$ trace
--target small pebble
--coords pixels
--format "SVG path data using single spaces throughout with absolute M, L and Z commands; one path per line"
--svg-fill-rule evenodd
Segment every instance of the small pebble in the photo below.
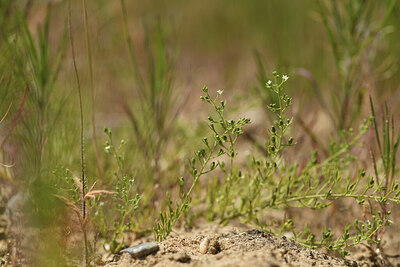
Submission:
M 199 249 L 200 253 L 205 254 L 207 253 L 209 244 L 210 242 L 209 238 L 205 237 L 207 238 L 204 238 L 200 244 Z
M 159 250 L 159 247 L 157 243 L 155 242 L 148 242 L 150 243 L 145 243 L 134 246 L 124 249 L 119 252 L 120 254 L 126 252 L 130 254 L 131 256 L 136 258 L 143 257 Z
M 208 237 L 204 238 L 200 244 L 199 249 L 200 253 L 205 254 L 209 253 L 210 254 L 216 254 L 220 252 L 221 250 L 221 248 L 219 243 L 216 239 L 210 240 Z

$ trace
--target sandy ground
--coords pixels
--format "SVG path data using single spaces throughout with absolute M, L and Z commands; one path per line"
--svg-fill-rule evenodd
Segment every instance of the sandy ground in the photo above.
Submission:
M 159 243 L 159 251 L 141 258 L 135 258 L 126 252 L 118 256 L 114 256 L 111 260 L 104 262 L 105 266 L 225 266 L 378 266 L 383 264 L 378 258 L 370 254 L 367 249 L 361 247 L 352 254 L 352 256 L 345 260 L 342 258 L 329 255 L 317 250 L 313 250 L 303 247 L 284 237 L 280 238 L 254 229 L 247 230 L 233 227 L 226 227 L 212 226 L 205 229 L 199 229 L 188 232 L 174 232 L 164 241 Z M 141 244 L 140 243 L 151 240 L 142 239 L 135 242 L 131 245 Z M 400 261 L 391 265 L 394 266 L 400 266 Z

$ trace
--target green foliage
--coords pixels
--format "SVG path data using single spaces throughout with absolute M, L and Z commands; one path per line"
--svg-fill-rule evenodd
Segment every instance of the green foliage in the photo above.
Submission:
M 50 42 L 50 29 L 51 7 L 50 5 L 46 9 L 44 24 L 38 27 L 35 35 L 29 28 L 25 17 L 17 12 L 14 17 L 18 26 L 14 29 L 13 36 L 9 33 L 4 48 L 5 56 L 9 56 L 9 71 L 6 75 L 12 92 L 12 97 L 16 98 L 16 103 L 21 103 L 16 110 L 12 108 L 13 120 L 9 124 L 10 132 L 2 142 L 13 140 L 21 152 L 19 163 L 21 170 L 16 177 L 19 183 L 25 184 L 24 190 L 28 191 L 31 203 L 34 207 L 31 208 L 33 219 L 36 223 L 49 226 L 54 219 L 54 206 L 52 186 L 53 177 L 51 171 L 60 159 L 68 159 L 71 138 L 65 135 L 64 128 L 70 124 L 60 122 L 64 114 L 68 114 L 68 110 L 65 106 L 67 99 L 65 94 L 57 92 L 55 84 L 65 56 L 66 37 L 65 32 L 58 46 L 54 48 Z M 58 138 L 63 138 L 64 142 L 60 143 Z
M 114 206 L 110 208 L 109 203 L 100 202 L 99 198 L 93 205 L 92 207 L 95 211 L 95 221 L 96 225 L 100 230 L 104 238 L 105 238 L 104 245 L 111 253 L 117 253 L 125 244 L 124 232 L 129 231 L 136 230 L 138 226 L 134 219 L 141 200 L 142 196 L 135 192 L 134 181 L 134 177 L 127 166 L 124 150 L 125 141 L 122 139 L 118 146 L 115 146 L 113 141 L 111 129 L 105 127 L 104 131 L 108 138 L 104 145 L 104 149 L 106 153 L 114 158 L 117 163 L 118 169 L 114 172 L 112 186 L 115 191 L 112 195 L 112 202 Z M 113 222 L 108 219 L 113 217 Z M 111 231 L 111 238 L 109 232 L 109 231 Z
M 373 104 L 372 98 L 370 96 L 370 104 L 373 120 L 373 124 L 375 131 L 375 136 L 383 171 L 378 171 L 378 165 L 373 152 L 371 152 L 376 183 L 380 185 L 383 196 L 390 196 L 394 194 L 397 199 L 400 194 L 397 192 L 399 181 L 394 178 L 398 170 L 396 164 L 396 156 L 400 141 L 400 131 L 396 136 L 393 116 L 390 124 L 390 116 L 387 104 L 385 104 L 385 109 L 382 115 L 382 131 L 380 134 Z M 379 217 L 380 223 L 389 225 L 392 223 L 389 219 L 390 211 L 390 207 L 387 201 L 381 201 L 379 204 Z M 375 242 L 378 248 L 381 248 L 381 238 L 384 232 L 384 228 L 375 232 L 373 236 Z M 382 135 L 382 141 L 380 138 Z
M 18 132 L 19 140 L 24 152 L 24 169 L 26 178 L 30 177 L 28 182 L 30 183 L 37 179 L 41 179 L 48 176 L 51 169 L 47 163 L 51 162 L 53 153 L 58 153 L 57 146 L 54 142 L 60 135 L 56 130 L 59 126 L 59 121 L 64 111 L 63 106 L 66 102 L 66 98 L 61 94 L 55 94 L 55 84 L 62 64 L 64 60 L 66 39 L 65 33 L 59 47 L 54 51 L 50 44 L 49 37 L 51 10 L 49 5 L 45 22 L 42 27 L 38 27 L 37 40 L 36 40 L 28 27 L 27 23 L 21 14 L 18 18 L 20 29 L 18 32 L 16 43 L 12 42 L 8 44 L 10 51 L 14 52 L 15 68 L 14 77 L 26 84 L 28 97 L 25 107 L 30 115 L 23 118 L 23 122 Z
M 267 158 L 265 168 L 261 161 L 255 161 L 254 165 L 260 175 L 253 178 L 252 184 L 256 184 L 254 191 L 258 192 L 266 189 L 260 188 L 263 184 L 269 191 L 264 199 L 257 203 L 253 203 L 254 197 L 244 197 L 241 202 L 250 201 L 248 207 L 256 207 L 247 211 L 248 220 L 252 220 L 263 229 L 268 229 L 273 225 L 267 226 L 253 215 L 264 209 L 287 208 L 295 208 L 323 209 L 333 204 L 335 200 L 345 198 L 353 198 L 360 206 L 372 201 L 379 205 L 390 202 L 397 203 L 399 193 L 398 188 L 392 186 L 390 190 L 386 190 L 382 183 L 375 183 L 373 177 L 367 176 L 365 170 L 357 168 L 357 179 L 353 178 L 352 163 L 356 159 L 351 154 L 351 148 L 358 144 L 360 139 L 367 131 L 372 120 L 365 120 L 360 127 L 359 133 L 355 136 L 352 130 L 343 133 L 342 137 L 347 137 L 348 141 L 342 140 L 340 145 L 331 144 L 331 156 L 319 163 L 315 153 L 304 169 L 299 170 L 297 165 L 291 166 L 277 166 L 272 176 L 269 167 L 272 161 Z M 330 230 L 325 230 L 320 241 L 316 241 L 315 235 L 311 233 L 296 233 L 290 219 L 283 224 L 290 228 L 296 241 L 310 247 L 325 247 L 332 250 L 339 250 L 344 257 L 347 253 L 346 248 L 356 245 L 365 240 L 369 245 L 379 243 L 375 234 L 385 228 L 390 214 L 382 210 L 370 213 L 370 219 L 360 222 L 356 220 L 353 226 L 347 225 L 342 236 L 332 242 Z M 278 120 L 273 123 L 279 126 L 281 121 L 278 116 Z M 274 112 L 274 105 L 268 107 Z M 270 158 L 276 156 L 270 151 Z M 273 133 L 278 132 L 277 129 L 269 131 Z M 244 215 L 243 210 L 239 215 Z M 267 144 L 271 145 L 271 139 Z M 272 83 L 268 81 L 267 86 Z M 276 149 L 274 145 L 272 151 Z
M 93 220 L 86 209 L 88 207 L 94 210 L 100 200 L 101 195 L 109 194 L 113 194 L 112 192 L 104 190 L 95 190 L 96 182 L 89 188 L 85 185 L 68 169 L 62 166 L 55 169 L 53 173 L 58 180 L 55 186 L 57 193 L 56 197 L 60 200 L 74 212 L 76 216 L 77 225 L 84 235 L 85 247 L 85 262 L 88 263 L 90 255 L 93 255 L 95 244 L 91 247 L 87 235 L 87 230 L 89 223 Z
M 155 23 L 150 23 L 144 19 L 143 23 L 145 56 L 144 62 L 140 61 L 139 56 L 140 54 L 134 46 L 128 30 L 128 24 L 126 11 L 125 0 L 120 1 L 122 12 L 123 28 L 133 72 L 136 100 L 131 102 L 125 101 L 124 107 L 129 119 L 132 124 L 137 144 L 140 148 L 139 152 L 143 157 L 143 162 L 154 162 L 154 175 L 148 175 L 149 179 L 155 179 L 159 183 L 160 160 L 164 152 L 164 148 L 176 123 L 176 119 L 180 112 L 183 104 L 186 101 L 187 95 L 179 96 L 176 91 L 176 87 L 174 84 L 175 77 L 176 51 L 169 51 L 165 22 L 160 19 L 155 20 Z M 142 165 L 141 161 L 137 167 L 139 169 Z M 145 170 L 144 175 L 150 171 Z
M 332 138 L 341 138 L 340 134 L 343 130 L 357 126 L 360 120 L 368 91 L 375 88 L 371 85 L 390 78 L 396 68 L 396 63 L 387 55 L 386 46 L 390 39 L 390 35 L 394 30 L 388 22 L 391 14 L 395 13 L 396 1 L 392 0 L 378 2 L 374 1 L 354 1 L 350 0 L 340 1 L 320 1 L 315 1 L 321 24 L 324 28 L 330 48 L 327 52 L 333 57 L 333 65 L 328 67 L 329 72 L 321 78 L 314 75 L 318 72 L 316 63 L 304 69 L 301 61 L 300 69 L 295 65 L 294 73 L 307 79 L 310 83 L 311 94 L 315 99 L 315 106 L 318 105 L 320 110 L 324 112 L 333 127 Z M 258 50 L 255 55 L 258 83 L 256 87 L 257 93 L 261 98 L 263 104 L 277 97 L 263 86 L 267 76 L 265 63 Z M 300 114 L 297 119 L 299 124 L 323 153 L 327 157 L 329 153 L 327 145 L 312 128 L 304 122 L 305 114 Z M 332 76 L 332 80 L 325 87 L 321 86 L 326 76 Z M 322 48 L 325 57 L 326 52 Z
M 2 1 L 0 5 L 0 28 L 3 28 L 4 23 L 7 18 L 7 13 L 8 13 L 11 6 L 12 0 L 8 0 L 6 1 Z
M 390 117 L 389 112 L 387 104 L 385 104 L 385 110 L 382 116 L 382 132 L 380 135 L 379 131 L 377 121 L 373 104 L 372 98 L 370 96 L 370 105 L 373 118 L 373 123 L 375 131 L 375 135 L 379 152 L 379 155 L 382 160 L 384 171 L 383 177 L 385 181 L 385 187 L 388 188 L 392 186 L 396 169 L 396 154 L 398 150 L 400 139 L 400 133 L 395 134 L 394 121 L 393 116 L 390 121 Z M 375 173 L 376 177 L 379 183 L 379 178 L 376 161 L 374 155 L 372 154 Z M 382 133 L 382 142 L 380 137 Z
M 390 0 L 383 3 L 379 3 L 372 1 L 317 1 L 320 15 L 328 37 L 336 67 L 336 72 L 338 77 L 337 92 L 332 92 L 331 97 L 332 101 L 330 110 L 327 110 L 328 106 L 321 106 L 329 113 L 333 123 L 339 131 L 352 126 L 360 117 L 362 104 L 366 93 L 362 86 L 364 82 L 372 74 L 362 65 L 369 64 L 382 64 L 374 59 L 380 55 L 380 48 L 377 44 L 381 43 L 389 32 L 386 23 L 396 4 L 396 0 Z M 371 47 L 371 51 L 367 50 Z M 321 104 L 325 103 L 320 101 Z
M 179 166 L 175 163 L 180 161 L 180 148 L 177 140 L 169 142 L 176 133 L 177 120 L 188 97 L 189 90 L 182 94 L 177 89 L 175 82 L 177 49 L 171 49 L 172 40 L 167 21 L 162 17 L 153 20 L 147 19 L 142 20 L 143 31 L 144 35 L 142 44 L 144 50 L 140 50 L 141 46 L 136 47 L 130 34 L 128 24 L 127 8 L 124 0 L 120 0 L 122 19 L 122 28 L 127 48 L 129 62 L 132 68 L 133 80 L 131 84 L 134 98 L 123 100 L 122 104 L 133 130 L 132 139 L 129 150 L 131 155 L 133 154 L 135 159 L 132 164 L 138 177 L 137 185 L 143 193 L 142 204 L 146 210 L 141 213 L 138 219 L 144 227 L 148 224 L 148 218 L 158 216 L 154 208 L 154 202 L 159 202 L 158 196 L 165 195 L 153 189 L 161 185 L 170 185 L 174 182 L 163 177 L 173 177 L 178 174 Z M 168 205 L 169 200 L 161 200 L 162 205 Z M 185 132 L 186 124 L 182 126 Z M 178 135 L 183 133 L 179 131 Z
M 160 221 L 155 224 L 154 229 L 154 233 L 155 239 L 159 241 L 164 239 L 169 235 L 177 221 L 187 212 L 192 200 L 192 192 L 199 182 L 200 177 L 214 170 L 219 166 L 222 171 L 227 175 L 226 180 L 228 185 L 232 179 L 233 169 L 232 171 L 233 160 L 236 156 L 235 145 L 239 136 L 244 133 L 242 129 L 246 124 L 250 123 L 250 119 L 245 118 L 241 118 L 237 120 L 226 120 L 224 116 L 226 101 L 224 100 L 218 102 L 219 98 L 223 92 L 219 90 L 216 97 L 212 98 L 209 94 L 207 87 L 203 87 L 203 91 L 206 95 L 201 97 L 202 100 L 210 104 L 216 112 L 216 118 L 208 116 L 208 126 L 213 134 L 213 140 L 209 141 L 207 137 L 203 138 L 204 147 L 193 154 L 195 156 L 189 160 L 190 168 L 190 174 L 192 178 L 192 183 L 188 191 L 185 187 L 185 180 L 183 177 L 178 179 L 180 187 L 179 199 L 174 205 L 167 195 L 168 211 L 160 213 Z M 230 159 L 231 167 L 228 173 L 225 163 L 219 160 L 224 154 Z M 224 200 L 228 200 L 232 197 L 229 194 L 229 188 L 225 188 Z M 222 209 L 222 216 L 224 216 L 224 212 Z
M 65 129 L 74 122 L 65 120 L 64 115 L 69 113 L 66 94 L 57 90 L 56 82 L 65 57 L 65 47 L 66 35 L 61 31 L 61 40 L 56 45 L 51 39 L 51 5 L 44 9 L 44 22 L 34 30 L 29 28 L 25 13 L 29 7 L 23 12 L 17 9 L 18 4 L 14 1 L 3 1 L 0 5 L 0 99 L 2 114 L 8 108 L 9 115 L 2 126 L 0 142 L 2 152 L 11 149 L 11 153 L 3 153 L 2 158 L 8 166 L 11 162 L 14 168 L 2 169 L 2 176 L 13 180 L 13 184 L 26 196 L 27 200 L 24 204 L 27 208 L 25 215 L 30 224 L 41 229 L 49 228 L 59 223 L 58 216 L 61 209 L 58 201 L 55 201 L 54 176 L 50 173 L 60 161 L 70 161 L 71 142 L 71 135 L 65 135 Z M 59 237 L 55 237 L 43 241 L 44 246 L 37 250 L 37 255 L 48 254 L 46 261 L 52 265 L 56 262 L 63 264 L 60 256 Z M 35 257 L 37 265 L 44 265 L 43 258 Z M 18 241 L 14 245 L 18 248 Z
M 268 81 L 265 86 L 276 95 L 276 102 L 268 104 L 268 109 L 274 114 L 275 120 L 269 131 L 269 138 L 265 145 L 267 153 L 266 159 L 257 159 L 253 156 L 252 160 L 244 169 L 234 165 L 233 159 L 237 154 L 235 147 L 237 138 L 242 132 L 242 127 L 250 121 L 242 118 L 236 122 L 224 119 L 225 102 L 221 101 L 219 105 L 215 103 L 221 93 L 220 90 L 215 100 L 211 99 L 205 87 L 206 96 L 201 99 L 213 105 L 219 119 L 208 118 L 210 129 L 214 136 L 214 141 L 210 144 L 207 138 L 203 139 L 206 148 L 196 152 L 196 157 L 191 160 L 193 183 L 189 190 L 185 192 L 184 179 L 179 180 L 181 189 L 180 200 L 174 205 L 169 201 L 169 211 L 161 213 L 160 222 L 156 224 L 154 231 L 156 240 L 162 240 L 171 232 L 172 228 L 182 215 L 188 212 L 191 204 L 191 194 L 201 175 L 214 171 L 218 165 L 224 177 L 223 181 L 213 180 L 207 190 L 208 209 L 206 215 L 211 220 L 219 219 L 222 224 L 238 218 L 247 223 L 253 223 L 265 231 L 278 233 L 292 232 L 294 240 L 310 248 L 324 247 L 330 250 L 337 250 L 344 256 L 348 255 L 348 248 L 365 241 L 369 246 L 380 246 L 381 237 L 377 233 L 383 233 L 383 229 L 390 224 L 390 210 L 385 206 L 390 203 L 399 203 L 400 190 L 397 184 L 387 188 L 384 181 L 377 181 L 364 170 L 354 165 L 356 157 L 352 153 L 353 148 L 364 145 L 361 139 L 368 130 L 374 119 L 364 120 L 357 134 L 351 129 L 341 133 L 342 138 L 339 144 L 331 142 L 331 155 L 322 161 L 318 159 L 316 150 L 307 165 L 302 168 L 296 163 L 292 165 L 282 157 L 283 149 L 295 145 L 292 137 L 287 137 L 292 121 L 286 114 L 292 100 L 284 91 L 284 85 L 288 77 L 274 72 L 274 82 Z M 292 218 L 285 218 L 281 228 L 265 220 L 269 210 L 295 208 L 302 209 L 321 210 L 335 204 L 340 199 L 351 199 L 363 209 L 372 205 L 380 205 L 381 209 L 372 209 L 361 219 L 355 219 L 353 223 L 346 226 L 341 236 L 335 237 L 329 228 L 324 229 L 319 240 L 310 228 L 298 232 Z M 230 160 L 228 165 L 218 157 L 226 155 Z M 395 154 L 398 142 L 396 142 L 391 150 Z M 195 162 L 200 162 L 200 172 L 195 166 Z M 209 170 L 203 171 L 208 163 Z M 212 156 L 214 152 L 218 151 L 217 156 Z M 387 124 L 384 129 L 388 130 Z

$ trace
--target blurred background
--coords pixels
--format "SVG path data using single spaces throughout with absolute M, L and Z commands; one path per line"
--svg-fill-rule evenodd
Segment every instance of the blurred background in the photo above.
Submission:
M 148 218 L 154 218 L 162 207 L 166 192 L 176 190 L 176 178 L 187 173 L 186 160 L 200 144 L 207 130 L 205 122 L 210 110 L 199 98 L 205 84 L 213 94 L 222 89 L 230 107 L 229 112 L 231 117 L 248 116 L 252 121 L 240 143 L 243 159 L 249 153 L 264 153 L 263 148 L 271 122 L 266 106 L 272 99 L 265 85 L 274 70 L 289 76 L 287 89 L 294 102 L 289 114 L 295 119 L 291 133 L 297 141 L 297 149 L 287 152 L 287 159 L 306 162 L 314 148 L 323 159 L 335 152 L 330 145 L 332 140 L 340 142 L 342 130 L 359 127 L 363 119 L 370 116 L 370 95 L 380 117 L 384 102 L 388 104 L 395 123 L 399 119 L 400 83 L 399 61 L 400 55 L 400 5 L 397 1 L 257 0 L 184 1 L 180 0 L 139 1 L 73 0 L 71 4 L 71 30 L 83 104 L 85 151 L 85 169 L 89 186 L 95 181 L 104 189 L 112 188 L 117 173 L 126 173 L 136 178 L 130 193 L 140 192 L 143 196 L 139 219 L 130 228 L 139 232 L 152 226 Z M 25 197 L 31 205 L 29 222 L 47 227 L 61 224 L 54 212 L 59 206 L 57 201 L 49 201 L 58 190 L 67 187 L 63 179 L 73 173 L 79 176 L 81 170 L 79 97 L 71 50 L 68 39 L 68 1 L 0 0 L 0 118 L 4 117 L 0 125 L 0 174 L 2 186 L 1 199 L 5 203 L 19 192 L 26 192 Z M 123 138 L 123 172 L 119 156 L 106 154 L 111 136 L 103 133 L 103 127 L 109 127 L 117 149 Z M 360 153 L 360 164 L 368 165 L 369 151 Z M 374 150 L 373 137 L 372 132 L 365 137 L 368 148 Z M 86 27 L 84 10 L 87 14 Z

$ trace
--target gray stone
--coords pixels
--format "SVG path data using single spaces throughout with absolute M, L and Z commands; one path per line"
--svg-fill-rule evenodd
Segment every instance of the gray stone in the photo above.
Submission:
M 157 243 L 155 242 L 151 242 L 147 243 L 141 244 L 124 249 L 119 252 L 120 254 L 123 253 L 128 253 L 133 257 L 138 258 L 143 257 L 147 255 L 158 251 L 159 249 L 159 247 Z

